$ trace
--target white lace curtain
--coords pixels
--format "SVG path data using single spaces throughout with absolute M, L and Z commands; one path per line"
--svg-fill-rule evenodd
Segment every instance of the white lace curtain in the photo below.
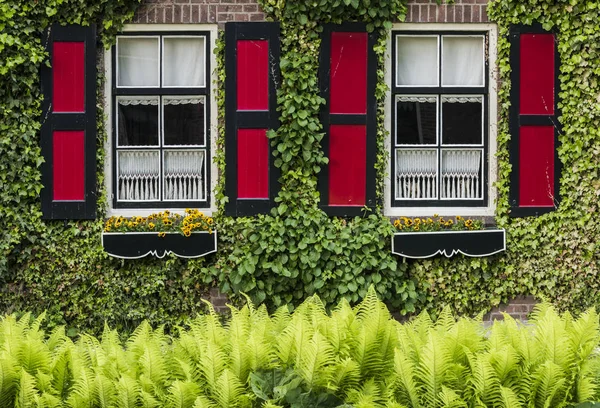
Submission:
M 425 150 L 418 150 L 398 149 L 396 153 L 396 199 L 438 199 L 438 151 L 433 149 Z M 447 199 L 482 199 L 482 193 L 480 173 L 481 167 L 481 150 L 442 150 L 442 156 L 440 182 L 440 198 Z
M 163 79 L 162 87 L 205 87 L 205 37 L 164 37 L 162 60 L 159 56 L 159 37 L 119 37 L 117 44 L 117 66 L 118 75 L 117 82 L 118 86 L 131 87 L 160 87 L 159 72 L 162 72 Z
M 160 155 L 159 151 L 143 151 L 139 150 L 133 151 L 119 151 L 118 160 L 118 199 L 124 201 L 160 201 L 161 192 L 160 188 L 161 176 Z M 180 201 L 205 200 L 206 196 L 206 188 L 203 175 L 205 155 L 205 150 L 183 151 L 173 150 L 164 152 L 163 177 L 162 183 L 163 193 L 163 200 Z

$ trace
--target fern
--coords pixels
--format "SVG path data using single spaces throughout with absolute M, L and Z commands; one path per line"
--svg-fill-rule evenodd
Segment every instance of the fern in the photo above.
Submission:
M 499 402 L 498 407 L 507 408 L 520 408 L 523 406 L 520 401 L 516 393 L 511 389 L 506 387 L 500 386 L 500 398 L 501 398 Z
M 28 373 L 25 369 L 22 369 L 19 383 L 19 387 L 14 404 L 15 408 L 32 408 L 36 406 L 37 391 L 35 387 L 35 380 L 33 376 Z
M 130 377 L 123 376 L 119 378 L 119 379 L 116 385 L 116 401 L 115 406 L 119 408 L 132 408 L 137 407 L 140 399 L 140 390 L 139 386 L 135 380 Z
M 317 387 L 325 387 L 331 380 L 331 371 L 326 368 L 333 366 L 335 361 L 334 356 L 333 349 L 321 333 L 315 332 L 311 340 L 301 349 L 299 354 L 300 358 L 297 367 L 299 373 L 310 389 Z
M 200 387 L 196 383 L 189 381 L 175 381 L 169 389 L 167 400 L 167 408 L 192 408 L 196 400 L 200 393 Z
M 229 370 L 224 370 L 218 380 L 216 394 L 216 400 L 220 408 L 234 408 L 239 406 L 240 400 L 244 392 L 244 387 L 237 377 Z
M 420 354 L 421 357 L 416 371 L 423 388 L 422 402 L 425 406 L 433 408 L 438 407 L 440 403 L 438 395 L 441 391 L 444 384 L 445 374 L 450 364 L 451 360 L 449 355 L 444 348 L 442 344 L 442 340 L 436 332 L 432 331 L 429 335 L 429 339 L 423 348 L 423 350 Z
M 392 384 L 392 394 L 395 400 L 408 407 L 417 408 L 420 406 L 419 398 L 420 394 L 420 388 L 417 384 L 414 378 L 415 370 L 415 365 L 405 356 L 398 350 L 396 350 L 395 360 L 395 369 L 396 377 Z

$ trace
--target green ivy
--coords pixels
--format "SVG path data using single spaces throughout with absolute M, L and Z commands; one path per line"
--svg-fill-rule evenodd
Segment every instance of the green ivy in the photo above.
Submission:
M 215 194 L 219 210 L 215 217 L 219 234 L 218 253 L 202 260 L 118 260 L 107 257 L 99 243 L 103 220 L 67 223 L 42 221 L 39 200 L 41 190 L 39 137 L 41 105 L 39 70 L 47 59 L 41 39 L 43 31 L 52 23 L 97 23 L 105 47 L 112 44 L 123 23 L 131 19 L 140 0 L 37 0 L 0 0 L 0 285 L 0 310 L 48 310 L 49 325 L 66 324 L 74 331 L 83 328 L 99 331 L 98 322 L 105 320 L 119 328 L 129 329 L 145 318 L 155 324 L 177 325 L 204 308 L 201 301 L 208 287 L 217 286 L 228 295 L 243 293 L 272 307 L 288 304 L 292 307 L 316 292 L 329 306 L 345 299 L 354 303 L 364 297 L 370 284 L 394 310 L 404 314 L 423 309 L 435 311 L 448 304 L 460 313 L 474 314 L 524 293 L 547 299 L 560 307 L 576 310 L 599 304 L 600 284 L 600 226 L 596 216 L 600 199 L 599 159 L 600 155 L 600 31 L 597 27 L 598 1 L 499 0 L 488 3 L 488 16 L 499 25 L 498 51 L 499 107 L 497 206 L 496 223 L 507 230 L 508 251 L 492 258 L 441 257 L 420 261 L 402 261 L 391 255 L 390 244 L 393 228 L 379 207 L 356 218 L 329 217 L 319 209 L 317 180 L 322 167 L 328 164 L 321 148 L 324 131 L 318 116 L 324 102 L 317 89 L 320 37 L 323 23 L 363 22 L 378 35 L 377 53 L 377 197 L 381 204 L 388 157 L 384 113 L 387 38 L 393 22 L 405 20 L 405 0 L 258 0 L 269 19 L 281 22 L 281 80 L 277 96 L 282 126 L 268 133 L 282 177 L 276 208 L 269 214 L 248 218 L 227 218 L 222 212 L 227 199 L 224 193 L 224 44 L 222 35 L 217 44 L 219 128 L 215 161 L 221 173 Z M 558 152 L 564 168 L 561 181 L 562 202 L 556 211 L 542 216 L 519 219 L 510 218 L 508 198 L 510 172 L 508 119 L 510 78 L 508 31 L 510 24 L 530 24 L 536 21 L 557 32 L 561 57 L 561 146 Z M 98 94 L 98 168 L 99 214 L 105 214 L 103 167 L 105 138 L 103 96 Z M 98 89 L 102 90 L 103 78 L 98 77 Z

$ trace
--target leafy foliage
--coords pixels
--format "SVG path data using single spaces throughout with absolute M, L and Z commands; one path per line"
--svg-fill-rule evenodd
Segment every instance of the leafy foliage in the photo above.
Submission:
M 328 314 L 319 298 L 311 297 L 290 314 L 285 307 L 270 316 L 264 305 L 256 309 L 251 303 L 239 309 L 232 308 L 231 318 L 225 322 L 213 311 L 192 321 L 175 336 L 167 336 L 161 327 L 155 330 L 145 321 L 123 343 L 117 332 L 105 327 L 101 340 L 84 334 L 74 343 L 60 327 L 46 337 L 40 327 L 41 319 L 4 317 L 0 324 L 0 366 L 3 370 L 0 397 L 3 407 L 181 407 L 198 408 L 321 407 L 325 408 L 394 407 L 530 407 L 534 408 L 571 406 L 592 407 L 600 395 L 600 357 L 596 351 L 600 341 L 599 317 L 592 309 L 576 319 L 567 314 L 560 316 L 547 304 L 538 308 L 531 325 L 524 326 L 510 319 L 485 330 L 480 320 L 461 319 L 456 321 L 447 308 L 434 323 L 426 313 L 403 325 L 392 319 L 387 309 L 371 289 L 363 301 L 353 308 L 344 300 Z M 585 396 L 573 392 L 584 384 L 588 391 Z

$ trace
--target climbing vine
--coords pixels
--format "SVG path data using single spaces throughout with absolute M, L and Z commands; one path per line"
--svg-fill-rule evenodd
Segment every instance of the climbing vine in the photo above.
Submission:
M 104 220 L 77 222 L 42 221 L 39 201 L 41 156 L 39 147 L 40 101 L 39 68 L 47 59 L 41 39 L 43 31 L 52 23 L 97 24 L 104 46 L 109 46 L 124 23 L 132 18 L 139 0 L 100 0 L 93 3 L 82 0 L 0 0 L 0 217 L 0 310 L 48 310 L 49 325 L 65 324 L 74 332 L 81 328 L 100 330 L 97 323 L 104 320 L 120 328 L 128 329 L 144 319 L 173 326 L 204 308 L 201 299 L 212 285 L 234 297 L 241 292 L 272 307 L 297 304 L 315 292 L 330 306 L 344 298 L 354 303 L 364 297 L 370 284 L 393 309 L 404 313 L 450 305 L 459 312 L 473 314 L 521 294 L 531 294 L 551 300 L 560 307 L 578 310 L 599 303 L 600 227 L 597 217 L 600 194 L 600 85 L 600 31 L 596 26 L 598 1 L 500 0 L 489 2 L 487 13 L 498 26 L 498 139 L 497 224 L 507 230 L 508 250 L 504 255 L 481 259 L 458 257 L 404 262 L 391 255 L 390 244 L 393 227 L 381 208 L 387 165 L 385 117 L 387 43 L 392 22 L 403 21 L 407 10 L 403 0 L 258 0 L 268 18 L 281 24 L 281 81 L 277 95 L 281 126 L 268 134 L 282 175 L 277 205 L 269 214 L 237 218 L 226 217 L 222 211 L 228 198 L 224 195 L 224 93 L 223 38 L 217 40 L 217 101 L 219 109 L 219 128 L 215 161 L 221 173 L 215 194 L 218 210 L 214 215 L 219 235 L 219 252 L 203 260 L 114 260 L 105 254 L 99 241 Z M 361 21 L 377 36 L 377 158 L 376 163 L 378 208 L 353 218 L 329 217 L 319 209 L 318 175 L 328 162 L 321 149 L 324 132 L 318 116 L 324 103 L 317 85 L 322 24 Z M 559 155 L 563 165 L 560 206 L 556 211 L 539 217 L 510 218 L 508 199 L 510 171 L 508 118 L 510 83 L 508 31 L 510 24 L 531 24 L 535 21 L 556 32 L 561 58 L 561 126 Z M 103 170 L 105 132 L 102 94 L 98 94 L 98 164 L 99 214 L 105 214 Z

